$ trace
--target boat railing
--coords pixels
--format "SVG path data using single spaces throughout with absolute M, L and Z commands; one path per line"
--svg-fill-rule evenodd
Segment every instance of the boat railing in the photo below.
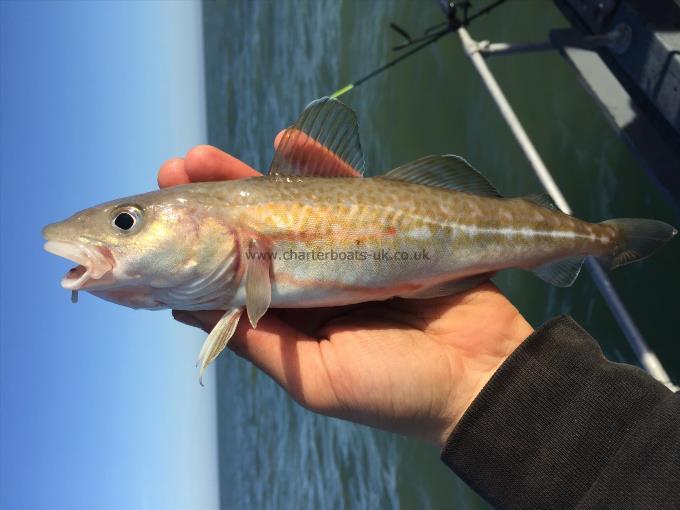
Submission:
M 565 213 L 571 214 L 572 210 L 506 97 L 485 60 L 485 56 L 550 50 L 555 48 L 551 43 L 536 43 L 515 45 L 503 43 L 478 42 L 471 37 L 465 26 L 460 26 L 457 31 L 466 54 L 473 65 L 498 108 L 502 116 L 528 160 L 534 172 L 546 191 L 553 199 L 556 205 Z M 679 389 L 671 381 L 663 366 L 654 352 L 650 349 L 604 270 L 594 257 L 587 257 L 585 264 L 592 278 L 641 365 L 648 373 L 674 391 Z M 600 40 L 593 40 L 591 44 L 617 44 L 626 33 L 610 34 Z

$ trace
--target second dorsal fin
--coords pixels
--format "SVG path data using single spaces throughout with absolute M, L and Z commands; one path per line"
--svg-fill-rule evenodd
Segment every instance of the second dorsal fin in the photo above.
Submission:
M 492 184 L 476 170 L 463 158 L 453 155 L 445 155 L 437 156 L 431 155 L 419 159 L 396 168 L 379 177 L 382 178 L 399 180 L 411 183 L 444 188 L 485 196 L 501 197 L 501 196 Z
M 548 209 L 555 210 L 560 210 L 550 195 L 546 193 L 535 193 L 537 194 L 528 195 L 520 198 L 525 200 Z
M 285 130 L 279 142 L 269 170 L 270 175 L 278 174 L 293 176 L 324 177 L 362 177 L 364 170 L 364 161 L 359 138 L 356 116 L 351 109 L 336 99 L 324 97 L 309 104 L 294 124 Z

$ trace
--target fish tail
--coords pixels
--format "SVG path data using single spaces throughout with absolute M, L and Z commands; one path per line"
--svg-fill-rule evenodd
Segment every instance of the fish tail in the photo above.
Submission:
M 657 251 L 678 233 L 673 226 L 657 220 L 643 219 L 620 218 L 605 221 L 600 224 L 615 228 L 617 239 L 613 252 L 606 256 L 600 257 L 605 267 L 611 270 L 623 265 L 643 259 L 651 255 Z

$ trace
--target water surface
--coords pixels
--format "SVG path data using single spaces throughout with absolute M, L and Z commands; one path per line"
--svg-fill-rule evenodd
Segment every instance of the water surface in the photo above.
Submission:
M 221 498 L 223 508 L 478 508 L 486 505 L 440 463 L 436 448 L 353 424 L 313 415 L 292 402 L 276 384 L 243 361 L 227 354 L 218 360 L 218 397 Z M 400 40 L 387 26 L 392 20 L 415 34 L 443 20 L 436 2 L 392 1 L 316 1 L 264 2 L 242 0 L 204 3 L 205 44 L 210 142 L 228 151 L 264 172 L 269 166 L 275 133 L 292 122 L 308 102 L 360 77 L 394 56 L 390 48 Z M 470 63 L 465 58 L 456 35 L 451 35 L 417 56 L 342 97 L 357 112 L 369 176 L 427 154 L 452 153 L 464 156 L 508 196 L 540 192 L 539 184 Z M 614 217 L 651 217 L 680 224 L 642 169 L 614 133 L 567 64 L 555 53 L 495 58 L 489 64 L 577 216 L 593 221 Z M 677 341 L 680 243 L 676 242 L 648 261 L 619 270 L 611 277 L 643 334 L 677 382 L 680 371 L 680 347 Z M 608 358 L 634 363 L 635 358 L 587 274 L 570 289 L 556 289 L 523 272 L 509 271 L 495 280 L 535 327 L 561 312 L 570 314 L 600 341 Z M 550 2 L 515 1 L 480 19 L 469 29 L 474 38 L 511 42 L 545 40 L 549 29 L 568 25 Z

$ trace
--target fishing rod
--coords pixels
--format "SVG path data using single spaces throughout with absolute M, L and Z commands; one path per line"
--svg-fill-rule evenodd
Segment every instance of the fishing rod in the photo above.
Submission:
M 416 53 L 433 44 L 446 35 L 456 31 L 461 27 L 466 27 L 475 19 L 490 12 L 508 0 L 497 0 L 469 17 L 468 12 L 471 5 L 469 0 L 462 1 L 446 0 L 440 0 L 439 3 L 447 18 L 447 21 L 426 29 L 423 36 L 413 40 L 405 30 L 394 23 L 390 23 L 390 27 L 405 38 L 405 42 L 395 46 L 392 50 L 399 51 L 417 45 L 400 56 L 390 61 L 357 80 L 339 89 L 330 95 L 331 98 L 336 98 L 359 86 L 365 82 L 382 73 Z M 429 33 L 445 24 L 445 28 L 434 33 Z M 458 18 L 458 9 L 462 10 L 462 19 Z

